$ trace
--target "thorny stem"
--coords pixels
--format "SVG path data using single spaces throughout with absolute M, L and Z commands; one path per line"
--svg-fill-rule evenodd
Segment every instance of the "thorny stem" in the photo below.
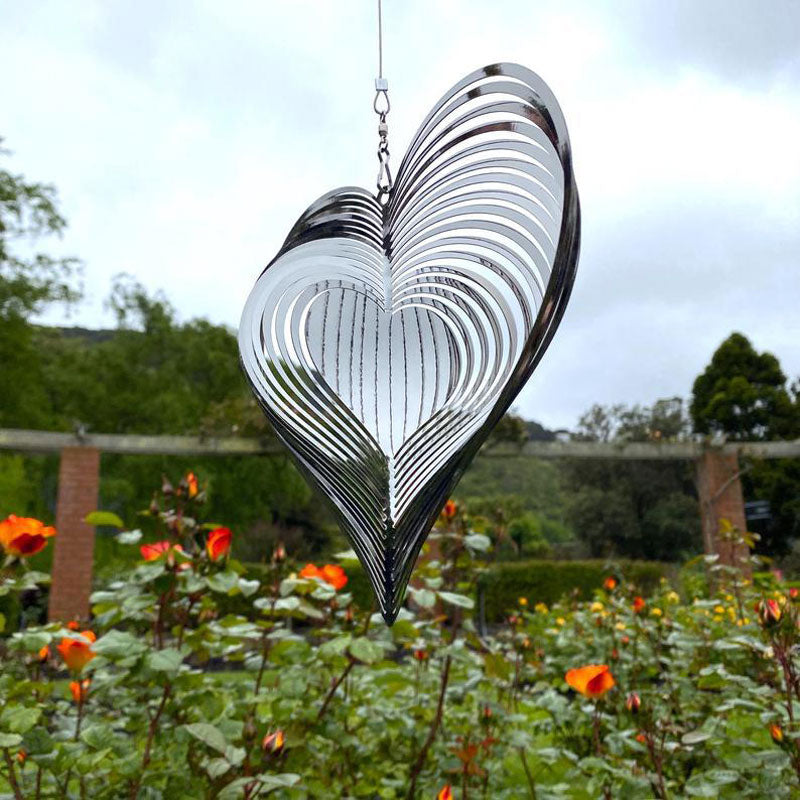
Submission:
M 528 764 L 524 748 L 520 747 L 518 750 L 524 770 L 528 784 L 531 800 L 537 800 L 537 796 L 534 779 Z
M 334 695 L 337 689 L 346 678 L 357 662 L 351 658 L 348 662 L 345 668 L 339 676 L 333 681 L 321 707 L 316 720 L 319 721 L 323 718 Z
M 16 800 L 24 800 L 21 790 L 17 781 L 15 766 L 12 757 L 8 748 L 6 747 L 3 751 L 6 764 L 8 771 L 9 782 Z
M 436 712 L 427 737 L 411 770 L 410 776 L 409 789 L 406 796 L 407 800 L 414 800 L 416 793 L 416 786 L 419 775 L 424 766 L 428 752 L 434 741 L 442 721 L 446 691 L 449 680 L 451 663 L 451 656 L 447 655 L 443 666 L 440 689 Z
M 152 746 L 157 730 L 160 719 L 162 715 L 171 692 L 171 685 L 166 682 L 159 705 L 156 710 L 155 714 L 151 716 L 149 725 L 147 738 L 141 764 L 139 777 L 131 783 L 130 796 L 131 800 L 135 800 L 140 788 L 144 773 L 150 763 L 151 757 Z

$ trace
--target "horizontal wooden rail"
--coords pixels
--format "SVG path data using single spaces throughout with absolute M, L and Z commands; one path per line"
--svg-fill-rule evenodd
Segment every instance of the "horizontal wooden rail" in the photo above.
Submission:
M 278 455 L 286 452 L 276 440 L 239 437 L 202 437 L 162 435 L 82 434 L 16 429 L 0 429 L 0 449 L 28 452 L 57 452 L 69 447 L 84 447 L 96 449 L 104 453 L 231 456 L 240 455 Z M 570 441 L 555 441 L 551 442 L 531 441 L 520 447 L 501 445 L 484 447 L 482 455 L 493 457 L 520 455 L 542 458 L 576 458 L 642 460 L 694 460 L 709 450 L 721 453 L 768 459 L 800 457 L 800 439 L 792 441 L 745 442 L 710 443 L 702 441 L 670 442 L 661 443 L 647 442 L 614 443 Z

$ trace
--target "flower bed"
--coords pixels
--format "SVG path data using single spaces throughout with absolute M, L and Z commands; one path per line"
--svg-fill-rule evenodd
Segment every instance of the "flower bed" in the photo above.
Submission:
M 682 601 L 665 580 L 646 593 L 624 572 L 599 576 L 589 600 L 571 597 L 547 604 L 520 594 L 491 638 L 477 635 L 472 600 L 489 541 L 466 530 L 453 508 L 436 531 L 439 558 L 418 565 L 408 604 L 393 628 L 353 604 L 347 577 L 349 555 L 338 564 L 294 565 L 281 547 L 257 580 L 229 556 L 233 532 L 202 523 L 202 490 L 186 481 L 165 491 L 151 510 L 160 534 L 147 544 L 127 530 L 118 537 L 142 556 L 138 564 L 93 595 L 93 618 L 66 625 L 52 624 L 14 633 L 3 642 L 0 682 L 0 793 L 19 798 L 328 798 L 506 798 L 793 797 L 800 786 L 798 749 L 797 592 L 764 577 L 758 589 L 708 562 L 719 592 Z M 0 594 L 17 595 L 47 578 L 28 570 L 16 527 L 17 552 L 8 548 Z M 233 598 L 242 613 L 228 613 Z

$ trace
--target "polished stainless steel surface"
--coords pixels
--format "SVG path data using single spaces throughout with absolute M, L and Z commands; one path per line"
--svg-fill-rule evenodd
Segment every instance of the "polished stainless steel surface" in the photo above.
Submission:
M 343 529 L 370 576 L 383 615 L 390 625 L 397 615 L 416 557 L 443 503 L 497 420 L 508 408 L 545 351 L 562 316 L 574 279 L 579 247 L 579 206 L 566 127 L 555 97 L 538 75 L 518 65 L 503 63 L 477 70 L 460 81 L 437 103 L 412 140 L 385 203 L 363 189 L 349 186 L 323 195 L 299 218 L 278 254 L 260 276 L 245 306 L 239 333 L 242 362 L 262 408 L 308 478 L 332 501 Z

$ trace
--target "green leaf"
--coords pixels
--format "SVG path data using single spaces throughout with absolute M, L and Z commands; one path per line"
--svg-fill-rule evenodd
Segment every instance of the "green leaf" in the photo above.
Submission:
M 244 596 L 249 597 L 255 593 L 260 586 L 260 580 L 247 580 L 243 578 L 239 578 L 239 583 L 238 581 L 239 588 Z
M 361 662 L 367 664 L 371 664 L 381 659 L 383 655 L 383 648 L 375 642 L 371 641 L 365 637 L 360 637 L 353 640 L 350 644 L 348 649 L 352 657 Z
M 155 671 L 170 672 L 177 672 L 183 661 L 183 656 L 178 650 L 171 648 L 151 652 L 148 656 L 148 664 L 151 669 Z
M 710 738 L 712 734 L 708 732 L 700 730 L 695 730 L 687 733 L 682 736 L 681 741 L 684 744 L 690 745 L 700 743 Z
M 89 513 L 83 520 L 87 524 L 95 526 L 109 526 L 121 529 L 124 527 L 124 523 L 118 515 L 112 512 L 97 510 Z
M 6 747 L 10 748 L 17 747 L 22 742 L 22 738 L 20 735 L 11 733 L 0 733 L 0 747 Z
M 468 609 L 474 608 L 474 600 L 466 595 L 442 591 L 438 591 L 438 596 L 445 602 L 460 607 Z
M 135 544 L 139 542 L 143 535 L 141 530 L 137 529 L 136 530 L 124 531 L 115 536 L 116 541 L 122 544 Z
M 213 591 L 227 594 L 231 592 L 239 586 L 239 577 L 236 572 L 227 569 L 226 571 L 213 574 L 206 579 L 207 586 Z
M 0 716 L 0 725 L 6 730 L 11 733 L 18 734 L 23 734 L 30 730 L 37 722 L 41 714 L 40 708 L 28 708 L 21 706 L 7 706 Z
M 141 654 L 147 649 L 145 644 L 137 637 L 128 632 L 112 629 L 96 641 L 92 646 L 93 651 L 110 659 L 125 658 Z
M 186 730 L 194 737 L 213 749 L 223 754 L 228 747 L 228 743 L 220 730 L 211 724 L 205 723 L 193 723 L 185 726 Z
M 496 677 L 502 680 L 508 680 L 512 673 L 512 669 L 511 665 L 501 653 L 487 653 L 484 662 L 487 677 L 492 678 Z
M 0 633 L 2 633 L 5 629 L 5 627 L 6 619 L 4 614 L 0 613 Z
M 476 533 L 472 533 L 465 537 L 464 542 L 469 550 L 479 552 L 488 552 L 491 547 L 491 540 L 487 535 Z
M 413 601 L 423 608 L 430 608 L 434 606 L 436 600 L 436 596 L 434 592 L 428 589 L 416 589 L 412 587 L 409 587 L 408 591 Z

